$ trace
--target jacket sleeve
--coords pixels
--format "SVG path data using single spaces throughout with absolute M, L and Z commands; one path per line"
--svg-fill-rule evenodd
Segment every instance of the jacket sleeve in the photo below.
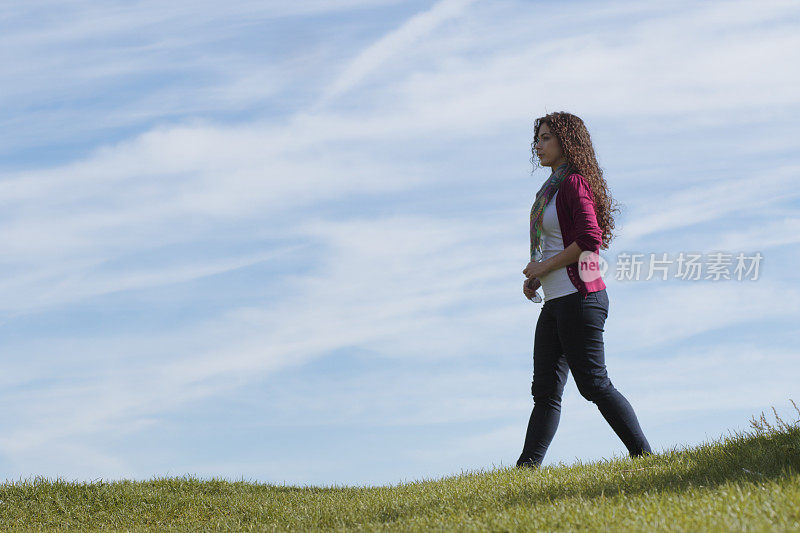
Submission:
M 597 222 L 592 192 L 586 180 L 578 174 L 574 174 L 567 179 L 565 184 L 569 183 L 570 201 L 569 205 L 574 229 L 575 241 L 581 250 L 597 252 L 602 244 L 602 231 Z

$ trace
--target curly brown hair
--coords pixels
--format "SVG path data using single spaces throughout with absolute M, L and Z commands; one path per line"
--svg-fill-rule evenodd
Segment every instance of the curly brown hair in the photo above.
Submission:
M 551 132 L 557 137 L 565 158 L 570 166 L 585 178 L 592 191 L 598 225 L 602 231 L 602 240 L 601 249 L 607 249 L 613 238 L 612 231 L 615 227 L 613 212 L 620 212 L 620 204 L 612 198 L 601 169 L 598 164 L 589 133 L 582 119 L 572 114 L 565 112 L 553 112 L 535 120 L 534 131 L 534 139 L 531 145 L 532 156 L 531 161 L 535 169 L 540 167 L 534 146 L 538 142 L 540 125 L 547 124 Z

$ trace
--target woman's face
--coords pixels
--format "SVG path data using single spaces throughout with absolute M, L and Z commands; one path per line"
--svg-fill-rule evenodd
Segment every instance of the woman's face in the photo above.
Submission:
M 556 167 L 566 161 L 559 140 L 555 135 L 551 133 L 548 124 L 541 123 L 538 133 L 538 140 L 534 146 L 542 166 Z

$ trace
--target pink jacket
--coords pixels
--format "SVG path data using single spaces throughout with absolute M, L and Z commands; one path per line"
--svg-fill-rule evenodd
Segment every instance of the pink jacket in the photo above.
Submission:
M 577 173 L 572 173 L 560 184 L 556 198 L 556 210 L 565 249 L 573 242 L 577 242 L 581 250 L 599 253 L 599 249 L 602 243 L 602 231 L 597 222 L 592 193 L 589 184 L 583 176 Z M 589 261 L 589 267 L 597 278 L 590 281 L 584 281 L 579 274 L 577 262 L 567 265 L 566 270 L 571 281 L 585 299 L 589 293 L 603 290 L 606 286 L 600 274 L 598 260 Z

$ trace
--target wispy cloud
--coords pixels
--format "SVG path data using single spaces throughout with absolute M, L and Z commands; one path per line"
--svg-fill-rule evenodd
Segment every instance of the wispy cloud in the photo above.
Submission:
M 218 118 L 255 107 L 281 111 L 273 102 L 279 96 L 285 101 L 316 77 L 315 70 L 336 55 L 330 50 L 322 50 L 325 36 L 305 29 L 303 18 L 352 11 L 368 13 L 399 2 L 395 0 L 325 2 L 321 1 L 285 2 L 177 2 L 165 3 L 147 0 L 123 4 L 27 2 L 9 10 L 0 22 L 0 42 L 3 50 L 10 50 L 0 77 L 0 91 L 6 104 L 0 112 L 0 122 L 4 127 L 2 153 L 15 155 L 21 149 L 38 147 L 40 158 L 44 147 L 69 145 L 74 153 L 86 143 L 101 144 L 120 129 L 142 131 L 159 121 L 201 116 Z M 293 45 L 293 34 L 307 34 L 306 40 Z
M 800 192 L 792 186 L 800 173 L 800 165 L 775 165 L 754 175 L 748 175 L 741 177 L 731 176 L 690 186 L 664 194 L 643 196 L 636 198 L 630 213 L 630 222 L 626 223 L 619 239 L 613 245 L 619 250 L 641 243 L 644 237 L 651 237 L 658 232 L 677 231 L 702 223 L 706 223 L 726 217 L 740 219 L 744 215 L 757 215 L 777 205 L 795 200 L 800 196 Z M 687 236 L 686 246 L 692 246 L 691 236 Z
M 371 73 L 417 42 L 420 38 L 425 37 L 446 21 L 462 13 L 470 5 L 477 0 L 440 0 L 429 9 L 412 17 L 406 21 L 398 28 L 387 34 L 361 52 L 345 67 L 343 71 L 323 96 L 322 104 L 346 92 L 354 87 Z

